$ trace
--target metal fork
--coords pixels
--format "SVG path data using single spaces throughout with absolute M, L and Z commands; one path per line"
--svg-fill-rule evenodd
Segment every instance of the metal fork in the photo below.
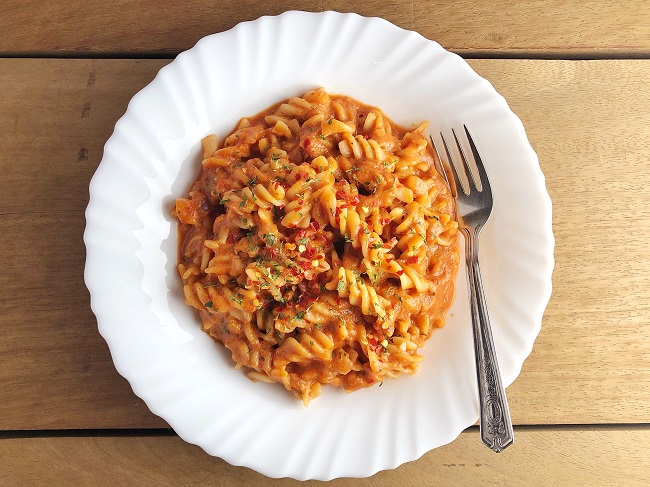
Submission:
M 468 160 L 456 134 L 452 128 L 452 133 L 462 160 L 460 166 L 455 163 L 443 134 L 440 133 L 448 160 L 453 172 L 454 190 L 450 185 L 444 165 L 432 137 L 431 141 L 433 145 L 442 175 L 452 191 L 456 193 L 458 227 L 464 235 L 468 286 L 474 337 L 476 366 L 479 394 L 480 418 L 480 433 L 482 442 L 496 452 L 500 452 L 514 442 L 514 433 L 504 388 L 501 379 L 482 282 L 478 257 L 479 235 L 492 212 L 493 202 L 490 184 L 481 158 L 467 127 L 463 125 L 478 171 L 478 181 L 476 181 Z M 465 174 L 468 184 L 466 189 L 459 175 L 460 170 Z

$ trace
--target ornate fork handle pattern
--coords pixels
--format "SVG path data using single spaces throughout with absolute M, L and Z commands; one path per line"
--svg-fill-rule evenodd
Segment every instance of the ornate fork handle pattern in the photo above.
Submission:
M 476 367 L 479 393 L 480 421 L 480 431 L 482 442 L 496 452 L 500 452 L 514 442 L 514 433 L 504 388 L 501 381 L 498 366 L 496 351 L 492 336 L 489 317 L 483 287 L 478 256 L 478 237 L 482 226 L 478 226 L 472 229 L 462 228 L 466 244 L 466 262 L 469 293 L 474 336 Z

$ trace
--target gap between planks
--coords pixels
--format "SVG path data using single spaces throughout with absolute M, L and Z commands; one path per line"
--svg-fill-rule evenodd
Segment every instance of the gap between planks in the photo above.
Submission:
M 53 438 L 66 437 L 84 438 L 119 437 L 144 437 L 177 436 L 174 430 L 170 428 L 133 428 L 131 429 L 70 429 L 48 430 L 8 430 L 0 431 L 0 441 L 6 439 Z M 564 424 L 514 425 L 515 432 L 556 431 L 562 431 L 566 432 L 573 431 L 583 432 L 590 431 L 650 431 L 650 423 L 618 423 L 614 424 Z M 478 432 L 479 427 L 475 425 L 465 429 L 462 433 Z
M 566 60 L 584 61 L 597 60 L 627 60 L 650 59 L 650 49 L 646 49 L 623 52 L 619 50 L 601 49 L 551 50 L 532 50 L 502 49 L 498 50 L 464 49 L 449 49 L 448 51 L 456 54 L 467 60 L 476 59 L 502 59 L 525 60 L 555 60 L 559 61 Z M 70 52 L 52 51 L 34 52 L 30 51 L 0 52 L 0 59 L 122 59 L 126 60 L 133 59 L 143 60 L 150 59 L 173 59 L 183 51 L 156 50 L 143 52 L 104 51 Z

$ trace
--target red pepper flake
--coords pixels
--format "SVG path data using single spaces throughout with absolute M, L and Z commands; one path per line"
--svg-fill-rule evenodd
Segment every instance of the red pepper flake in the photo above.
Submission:
M 279 188 L 280 184 L 276 181 L 274 183 L 274 189 L 278 190 L 277 189 Z
M 404 272 L 401 268 L 398 272 L 397 270 L 397 275 L 400 276 L 401 276 L 405 273 Z
M 309 246 L 303 254 L 306 257 L 312 259 L 314 255 L 317 251 L 313 248 Z
M 376 337 L 370 335 L 367 337 L 368 343 L 368 348 L 372 351 L 379 355 L 383 352 L 383 348 Z
M 418 256 L 416 255 L 412 256 L 411 256 L 406 259 L 406 263 L 409 264 L 414 264 L 418 262 Z
M 384 225 L 388 225 L 390 222 L 391 221 L 390 218 L 382 218 L 380 221 L 381 224 Z
M 308 270 L 312 268 L 312 265 L 310 261 L 306 260 L 301 260 L 303 261 L 299 261 L 299 265 L 305 270 Z
M 338 190 L 336 193 L 337 200 L 338 199 L 346 199 L 348 195 L 347 194 L 347 193 L 342 190 Z
M 234 244 L 239 241 L 239 237 L 235 234 L 234 233 L 230 233 L 227 239 L 227 243 L 232 244 Z
M 299 172 L 297 175 L 297 180 L 301 180 L 302 176 L 301 172 L 300 174 Z
M 319 223 L 315 220 L 311 222 L 309 226 L 312 230 L 317 231 L 320 227 Z

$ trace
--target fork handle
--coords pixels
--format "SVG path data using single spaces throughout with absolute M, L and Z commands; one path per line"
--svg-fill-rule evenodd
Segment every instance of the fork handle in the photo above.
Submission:
M 479 393 L 480 421 L 480 431 L 482 442 L 496 452 L 500 452 L 514 442 L 514 433 L 511 418 L 504 388 L 502 384 L 483 287 L 478 256 L 478 236 L 482 227 L 476 227 L 473 232 L 469 230 L 465 231 L 467 273 L 470 298 L 475 350 L 476 367 Z

